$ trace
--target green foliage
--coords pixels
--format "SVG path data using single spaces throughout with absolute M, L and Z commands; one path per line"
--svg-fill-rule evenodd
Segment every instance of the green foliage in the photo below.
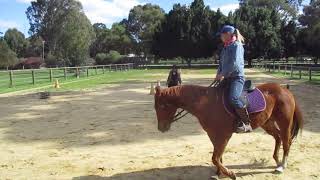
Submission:
M 65 66 L 62 64 L 64 63 L 60 61 L 60 63 L 58 59 L 58 58 L 53 55 L 50 53 L 48 53 L 45 59 L 45 63 L 47 67 L 54 67 L 58 65 L 63 66 Z
M 294 57 L 298 55 L 298 35 L 299 31 L 297 23 L 294 21 L 290 21 L 286 24 L 287 23 L 283 21 L 281 27 L 281 33 L 282 45 L 284 49 L 284 56 L 287 57 Z
M 99 65 L 103 65 L 108 63 L 106 61 L 107 55 L 105 53 L 100 53 L 96 54 L 96 55 L 95 59 L 97 64 Z
M 250 6 L 254 8 L 264 8 L 277 11 L 278 12 L 282 14 L 285 18 L 289 16 L 293 17 L 297 17 L 296 16 L 298 12 L 298 9 L 302 2 L 302 0 L 239 0 L 241 6 Z
M 89 55 L 89 48 L 91 44 L 93 37 L 93 30 L 89 20 L 87 18 L 82 12 L 73 11 L 73 13 L 70 13 L 64 24 L 64 28 L 60 32 L 60 37 L 58 43 L 60 46 L 54 54 L 57 54 L 66 61 L 66 65 L 73 66 L 79 66 L 84 64 L 85 60 Z
M 43 52 L 42 53 L 43 49 L 43 40 L 42 38 L 35 35 L 30 37 L 27 40 L 27 46 L 25 54 L 25 57 L 41 57 Z
M 115 49 L 121 53 L 122 54 L 127 54 L 131 51 L 132 47 L 132 41 L 128 33 L 124 24 L 118 23 L 113 24 L 112 28 L 111 29 L 105 28 L 107 27 L 103 24 L 99 23 L 100 24 L 94 24 L 93 27 L 96 34 L 96 39 L 91 46 L 91 50 L 90 52 L 91 56 L 95 57 L 97 53 L 108 52 L 111 50 Z
M 107 62 L 108 61 L 112 63 L 115 63 L 122 58 L 122 57 L 119 52 L 112 50 L 107 54 L 106 60 L 107 58 Z
M 216 12 L 211 11 L 210 8 L 205 6 L 203 0 L 195 0 L 190 7 L 185 5 L 175 4 L 166 17 L 165 20 L 158 29 L 154 36 L 152 51 L 157 57 L 170 58 L 181 56 L 187 59 L 192 58 L 207 57 L 212 56 L 214 51 L 217 51 L 218 44 L 220 44 L 219 40 L 212 35 L 217 32 L 227 20 L 227 17 L 223 15 L 220 11 Z
M 149 53 L 150 51 L 151 46 L 154 33 L 157 28 L 165 18 L 165 14 L 164 10 L 159 7 L 158 5 L 146 4 L 144 5 L 139 5 L 130 10 L 129 16 L 127 21 L 123 22 L 126 24 L 128 31 L 130 34 L 132 38 L 136 43 L 137 49 L 143 51 L 145 55 Z
M 71 0 L 39 0 L 31 2 L 31 6 L 29 6 L 26 13 L 30 23 L 30 28 L 29 32 L 31 35 L 35 35 L 42 37 L 46 42 L 46 52 L 51 52 L 55 56 L 63 60 L 65 65 L 76 66 L 81 65 L 89 54 L 89 47 L 91 44 L 94 34 L 92 27 L 89 20 L 84 14 L 81 3 L 79 1 Z
M 24 57 L 24 52 L 26 51 L 27 43 L 26 39 L 25 38 L 24 34 L 17 30 L 18 29 L 12 28 L 14 29 L 8 29 L 5 34 L 4 37 L 4 38 L 11 50 L 13 50 L 18 56 L 19 57 Z
M 234 22 L 236 26 L 240 31 L 246 40 L 245 45 L 246 55 L 247 59 L 251 59 L 255 58 L 264 57 L 272 58 L 279 57 L 282 53 L 283 49 L 281 43 L 280 33 L 281 21 L 279 13 L 274 10 L 266 8 L 254 8 L 250 6 L 241 6 L 234 14 Z
M 0 39 L 0 67 L 2 67 L 2 68 L 14 65 L 14 64 L 19 61 L 18 60 L 16 54 L 11 50 L 6 42 L 6 41 Z
M 320 50 L 319 52 L 320 44 L 320 1 L 318 0 L 313 0 L 315 1 L 311 1 L 309 6 L 305 6 L 303 11 L 304 13 L 299 19 L 300 23 L 304 26 L 299 36 L 300 47 L 305 49 L 305 53 L 309 54 L 318 58 L 320 58 Z
M 96 63 L 100 65 L 110 64 L 115 63 L 121 59 L 122 57 L 119 52 L 112 50 L 110 52 L 106 54 L 104 53 L 99 53 L 97 54 L 95 60 L 96 58 Z

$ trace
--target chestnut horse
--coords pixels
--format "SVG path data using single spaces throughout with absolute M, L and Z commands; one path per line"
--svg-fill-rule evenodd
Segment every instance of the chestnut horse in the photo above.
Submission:
M 176 111 L 179 108 L 189 112 L 197 118 L 202 127 L 207 133 L 214 147 L 212 159 L 213 164 L 217 167 L 217 174 L 220 176 L 228 176 L 233 179 L 236 179 L 236 175 L 222 164 L 222 156 L 229 140 L 234 132 L 235 122 L 235 117 L 227 113 L 222 102 L 222 91 L 216 88 L 191 85 L 183 85 L 164 89 L 156 86 L 155 103 L 155 107 L 158 123 L 158 130 L 162 132 L 168 131 L 172 122 L 174 121 Z M 251 125 L 253 129 L 261 127 L 269 134 L 275 138 L 275 147 L 273 157 L 277 165 L 276 172 L 282 172 L 286 167 L 290 146 L 300 130 L 302 130 L 303 122 L 302 114 L 292 93 L 286 88 L 274 83 L 266 83 L 257 87 L 264 95 L 266 102 L 266 109 L 261 112 L 250 114 Z M 283 157 L 280 163 L 278 155 L 281 142 L 283 146 Z

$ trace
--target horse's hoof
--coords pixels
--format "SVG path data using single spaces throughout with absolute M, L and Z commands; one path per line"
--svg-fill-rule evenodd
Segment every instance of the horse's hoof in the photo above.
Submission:
M 235 173 L 234 173 L 231 171 L 230 170 L 229 176 L 232 180 L 236 180 L 236 176 Z
M 276 175 L 277 174 L 279 174 L 283 173 L 284 169 L 284 167 L 282 166 L 278 166 L 275 170 Z

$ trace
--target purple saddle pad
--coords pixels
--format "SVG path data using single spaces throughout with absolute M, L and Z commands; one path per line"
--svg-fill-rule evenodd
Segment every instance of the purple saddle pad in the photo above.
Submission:
M 245 100 L 247 104 L 247 109 L 249 113 L 249 114 L 254 113 L 260 112 L 265 110 L 266 106 L 266 102 L 264 97 L 261 91 L 257 88 L 255 88 L 252 92 L 248 93 L 244 92 L 242 95 L 242 99 L 246 99 Z M 225 108 L 227 112 L 231 114 L 235 114 L 235 113 L 234 109 L 228 100 L 228 98 L 227 93 L 223 93 L 223 103 Z

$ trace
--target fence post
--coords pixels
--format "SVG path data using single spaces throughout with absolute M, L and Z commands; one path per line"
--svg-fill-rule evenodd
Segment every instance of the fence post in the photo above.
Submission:
M 87 75 L 88 78 L 89 76 L 89 68 L 91 67 L 87 67 L 86 73 Z
M 109 65 L 109 72 L 113 71 L 112 70 L 112 65 Z
M 293 64 L 291 64 L 291 77 L 293 77 Z
M 309 81 L 313 80 L 312 79 L 312 71 L 310 66 L 309 68 Z
M 287 64 L 285 64 L 284 76 L 285 74 L 286 76 L 287 68 Z
M 267 63 L 264 63 L 265 69 L 266 72 L 267 70 Z
M 275 63 L 273 61 L 273 72 L 275 72 Z
M 278 71 L 279 73 L 281 69 L 281 65 L 279 63 L 278 67 Z
M 64 79 L 67 80 L 67 68 L 65 66 L 64 71 Z
M 35 85 L 35 74 L 33 69 L 32 72 L 32 84 Z
M 50 82 L 54 81 L 53 80 L 53 73 L 51 68 L 50 67 L 49 74 Z
M 95 74 L 97 75 L 98 74 L 97 71 L 97 66 L 95 66 Z
M 9 87 L 13 87 L 13 72 L 14 71 L 10 70 L 9 75 L 10 79 L 10 83 Z
M 117 63 L 115 66 L 115 71 L 117 71 L 118 70 Z
M 271 68 L 269 63 L 268 66 L 268 71 L 271 72 Z
M 76 76 L 79 80 L 80 76 L 79 67 L 76 67 Z
M 102 66 L 103 70 L 103 74 L 105 74 L 105 65 Z
M 299 69 L 299 79 L 301 79 L 302 75 L 301 69 Z

